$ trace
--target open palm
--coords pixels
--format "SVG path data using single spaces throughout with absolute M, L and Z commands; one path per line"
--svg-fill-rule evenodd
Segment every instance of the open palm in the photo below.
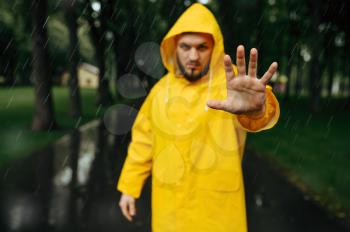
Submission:
M 248 114 L 254 115 L 263 113 L 265 109 L 266 91 L 266 85 L 276 71 L 278 66 L 276 62 L 272 63 L 266 73 L 259 80 L 257 77 L 257 67 L 258 53 L 255 48 L 251 49 L 247 76 L 246 70 L 245 53 L 244 48 L 241 44 L 237 49 L 236 60 L 238 75 L 234 75 L 231 59 L 229 55 L 225 55 L 224 62 L 226 77 L 227 95 L 227 99 L 223 101 L 209 100 L 206 104 L 213 109 L 222 110 L 235 114 Z

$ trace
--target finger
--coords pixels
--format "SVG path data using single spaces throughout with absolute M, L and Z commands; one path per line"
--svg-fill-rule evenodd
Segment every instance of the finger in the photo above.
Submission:
M 130 203 L 129 201 L 129 212 L 131 216 L 135 216 L 136 215 L 136 211 L 135 202 L 131 201 Z
M 124 202 L 120 204 L 120 206 L 122 213 L 127 220 L 132 221 L 132 219 L 130 215 L 129 214 L 127 204 Z
M 260 80 L 264 85 L 268 85 L 267 84 L 272 77 L 275 73 L 276 72 L 278 67 L 278 63 L 277 62 L 273 62 Z
M 258 53 L 257 49 L 253 48 L 252 48 L 250 52 L 249 66 L 248 71 L 248 76 L 254 78 L 256 78 L 257 72 L 257 67 Z
M 238 76 L 244 76 L 246 75 L 246 71 L 245 54 L 244 47 L 243 45 L 239 45 L 237 48 L 236 55 L 236 61 L 238 72 Z
M 234 72 L 232 66 L 232 61 L 229 55 L 225 55 L 224 58 L 224 64 L 226 76 L 227 80 L 229 80 L 233 78 L 234 76 Z
M 227 106 L 224 101 L 210 100 L 207 101 L 207 106 L 213 109 L 219 110 L 223 110 L 225 111 L 227 110 Z

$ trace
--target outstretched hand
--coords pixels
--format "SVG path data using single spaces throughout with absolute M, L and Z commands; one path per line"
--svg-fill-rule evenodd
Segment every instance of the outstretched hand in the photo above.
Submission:
M 266 95 L 265 90 L 267 84 L 277 69 L 277 62 L 273 62 L 262 78 L 258 79 L 257 76 L 257 70 L 258 52 L 256 48 L 251 49 L 247 76 L 246 69 L 245 54 L 244 47 L 241 45 L 237 47 L 236 58 L 236 62 L 238 73 L 236 77 L 234 73 L 231 59 L 229 55 L 225 55 L 224 62 L 226 77 L 227 95 L 227 99 L 223 101 L 209 100 L 206 104 L 211 108 L 221 110 L 234 114 L 243 114 L 256 116 L 264 114 L 265 106 Z

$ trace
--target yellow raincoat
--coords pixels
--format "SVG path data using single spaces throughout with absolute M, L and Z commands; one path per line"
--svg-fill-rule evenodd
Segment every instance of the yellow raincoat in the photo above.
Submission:
M 188 8 L 182 15 L 164 38 L 161 45 L 161 53 L 164 64 L 168 72 L 152 89 L 141 108 L 132 128 L 132 140 L 129 146 L 128 153 L 117 187 L 119 191 L 139 198 L 143 186 L 147 177 L 152 173 L 152 232 L 247 232 L 244 191 L 241 164 L 246 135 L 246 131 L 258 131 L 271 128 L 277 121 L 279 116 L 279 105 L 270 88 L 266 89 L 267 97 L 265 115 L 259 118 L 253 118 L 242 115 L 238 116 L 225 112 L 206 108 L 206 103 L 208 99 L 222 100 L 226 98 L 226 81 L 223 62 L 224 50 L 222 33 L 212 13 L 202 5 L 197 3 Z M 214 48 L 212 54 L 209 74 L 194 83 L 189 82 L 184 78 L 175 74 L 175 45 L 174 36 L 184 32 L 199 32 L 211 34 L 214 40 Z

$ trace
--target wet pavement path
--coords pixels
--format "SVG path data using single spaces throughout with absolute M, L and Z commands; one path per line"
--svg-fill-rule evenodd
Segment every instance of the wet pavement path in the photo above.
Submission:
M 243 166 L 245 174 L 246 200 L 247 204 L 247 211 L 249 228 L 249 232 L 341 232 L 350 231 L 347 222 L 336 219 L 328 214 L 327 212 L 312 201 L 309 196 L 305 195 L 298 189 L 289 183 L 276 168 L 271 167 L 271 163 L 248 151 L 246 154 Z
M 138 215 L 133 223 L 127 222 L 122 216 L 118 207 L 119 193 L 114 190 L 123 162 L 130 136 L 115 136 L 111 134 L 104 128 L 103 124 L 96 121 L 64 137 L 54 144 L 22 160 L 15 162 L 9 166 L 0 169 L 0 231 L 33 231 L 37 232 L 56 231 L 77 231 L 123 232 L 150 231 L 150 183 L 146 184 L 141 198 L 138 202 Z M 249 228 L 249 232 L 296 232 L 343 232 L 348 231 L 340 226 L 336 220 L 329 218 L 325 212 L 303 196 L 297 189 L 291 186 L 263 161 L 254 155 L 247 154 L 244 162 Z

